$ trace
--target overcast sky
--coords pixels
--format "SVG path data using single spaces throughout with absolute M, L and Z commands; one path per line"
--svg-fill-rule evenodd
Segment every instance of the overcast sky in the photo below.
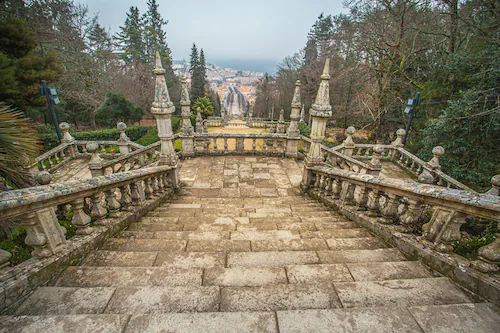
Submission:
M 341 0 L 197 0 L 158 0 L 160 12 L 163 18 L 169 22 L 165 29 L 168 44 L 172 51 L 175 60 L 188 59 L 193 41 L 205 51 L 208 61 L 218 59 L 246 59 L 279 61 L 286 56 L 294 53 L 304 46 L 308 32 L 320 13 L 335 14 L 345 11 Z M 146 9 L 146 0 L 78 0 L 82 3 L 87 4 L 91 13 L 99 13 L 99 22 L 114 32 L 123 24 L 130 6 L 137 6 L 142 14 Z

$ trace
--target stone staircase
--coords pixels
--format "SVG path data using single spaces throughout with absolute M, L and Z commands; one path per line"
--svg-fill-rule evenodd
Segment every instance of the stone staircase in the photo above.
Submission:
M 409 261 L 396 249 L 391 248 L 357 225 L 315 201 L 289 191 L 297 186 L 297 169 L 276 158 L 232 158 L 235 172 L 218 171 L 211 177 L 199 174 L 204 166 L 218 164 L 227 157 L 208 158 L 205 164 L 185 163 L 181 173 L 187 186 L 182 195 L 160 207 L 86 257 L 82 265 L 69 267 L 55 285 L 39 288 L 18 308 L 14 316 L 1 317 L 0 332 L 34 331 L 43 332 L 403 332 L 499 332 L 500 318 L 497 308 L 461 290 L 447 278 L 435 275 L 419 262 Z M 243 196 L 243 188 L 252 188 L 261 194 L 257 197 Z M 262 197 L 266 193 L 271 193 L 274 185 L 275 195 Z M 251 168 L 253 159 L 258 163 L 257 168 Z M 269 178 L 265 174 L 277 176 Z

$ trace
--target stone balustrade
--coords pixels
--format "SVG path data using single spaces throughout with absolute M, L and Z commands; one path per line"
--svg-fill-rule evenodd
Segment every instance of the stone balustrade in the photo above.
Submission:
M 401 232 L 422 234 L 421 241 L 433 249 L 442 252 L 451 252 L 453 248 L 452 243 L 461 239 L 460 230 L 461 225 L 465 223 L 465 218 L 471 216 L 500 222 L 500 196 L 488 194 L 480 194 L 462 190 L 444 188 L 439 186 L 379 177 L 371 175 L 367 175 L 321 166 L 312 168 L 314 178 L 309 192 L 341 211 L 348 211 L 366 215 L 375 218 L 378 223 L 386 225 L 397 225 L 397 230 Z M 427 221 L 422 220 L 424 209 L 431 213 L 431 218 Z M 485 260 L 492 262 L 496 265 L 500 263 L 485 257 Z
M 117 158 L 108 161 L 101 164 L 102 174 L 109 174 L 131 170 L 135 170 L 156 162 L 160 160 L 160 152 L 158 151 L 160 146 L 160 142 L 158 141 L 140 149 L 135 150 L 130 153 L 126 155 L 122 155 Z

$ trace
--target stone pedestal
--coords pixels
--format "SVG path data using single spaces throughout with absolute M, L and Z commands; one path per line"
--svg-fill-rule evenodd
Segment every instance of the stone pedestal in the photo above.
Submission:
M 121 122 L 117 124 L 117 128 L 120 132 L 120 137 L 117 144 L 119 148 L 120 152 L 120 155 L 125 155 L 130 153 L 131 152 L 130 147 L 130 140 L 126 134 L 125 131 L 127 127 L 125 123 Z

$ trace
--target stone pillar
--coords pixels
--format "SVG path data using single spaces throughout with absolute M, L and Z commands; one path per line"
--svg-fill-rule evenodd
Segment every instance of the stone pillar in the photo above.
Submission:
M 352 156 L 355 146 L 352 136 L 356 131 L 356 129 L 354 127 L 350 126 L 345 130 L 346 138 L 343 142 L 344 150 L 344 154 L 348 156 Z
M 121 122 L 117 124 L 117 128 L 120 132 L 120 137 L 118 141 L 119 151 L 120 149 L 120 155 L 125 155 L 130 153 L 130 140 L 127 135 L 126 136 L 125 130 L 127 127 L 125 123 Z
M 440 170 L 441 168 L 439 161 L 439 157 L 443 155 L 445 151 L 443 147 L 439 146 L 437 146 L 432 149 L 433 157 L 428 163 L 429 166 L 434 170 Z M 425 183 L 428 184 L 432 184 L 436 182 L 436 177 L 430 172 L 426 169 L 424 168 L 422 172 L 418 177 L 419 182 Z
M 379 175 L 382 169 L 381 156 L 384 151 L 383 147 L 379 145 L 377 145 L 373 147 L 373 153 L 372 158 L 369 162 L 369 164 L 372 168 L 373 169 L 369 171 L 369 174 L 375 175 Z
M 203 133 L 203 120 L 201 114 L 201 110 L 198 106 L 197 110 L 196 123 L 196 133 L 200 133 L 199 134 Z
M 194 156 L 194 133 L 190 118 L 191 114 L 190 101 L 189 95 L 185 78 L 181 79 L 181 100 L 180 102 L 181 108 L 182 126 L 180 134 L 180 137 L 182 141 L 182 149 L 181 156 L 186 157 Z
M 99 156 L 98 151 L 97 153 L 99 147 L 97 143 L 95 142 L 87 142 L 86 147 L 87 151 L 92 154 L 90 160 L 88 164 L 89 169 L 91 172 L 92 177 L 104 176 L 104 170 L 102 169 L 102 165 L 103 159 Z
M 285 132 L 285 126 L 284 115 L 284 111 L 282 108 L 280 111 L 280 114 L 277 126 L 277 131 L 275 131 L 279 134 L 284 134 Z
M 321 151 L 321 144 L 325 136 L 327 120 L 332 114 L 329 98 L 329 81 L 330 77 L 329 72 L 329 60 L 327 57 L 325 64 L 320 84 L 315 101 L 312 105 L 309 113 L 312 118 L 311 133 L 311 146 L 304 162 L 305 168 L 301 185 L 303 190 L 307 190 L 311 184 L 313 177 L 312 172 L 310 169 L 315 166 L 323 163 L 324 159 L 323 153 Z
M 496 239 L 491 243 L 485 246 L 481 247 L 478 251 L 478 255 L 480 260 L 479 265 L 475 265 L 478 270 L 485 272 L 493 272 L 499 270 L 500 262 L 500 222 L 498 228 L 496 235 Z M 494 196 L 500 196 L 500 175 L 496 175 L 491 179 L 492 187 L 490 190 L 485 193 L 486 194 Z
M 70 144 L 75 143 L 75 139 L 69 132 L 70 126 L 67 122 L 63 122 L 59 124 L 59 127 L 62 133 L 62 137 L 61 142 L 63 144 Z M 73 145 L 69 147 L 71 157 L 75 157 L 77 150 L 77 146 Z
M 170 100 L 169 94 L 166 83 L 164 74 L 166 73 L 165 69 L 163 68 L 159 52 L 156 52 L 156 66 L 154 72 L 156 74 L 155 95 L 151 110 L 152 114 L 156 117 L 157 123 L 158 133 L 161 143 L 161 152 L 159 165 L 168 165 L 175 166 L 175 170 L 172 174 L 173 187 L 177 187 L 179 183 L 178 166 L 178 158 L 173 143 L 173 135 L 171 118 L 176 108 Z
M 292 99 L 291 108 L 291 113 L 290 117 L 291 121 L 288 127 L 287 132 L 287 139 L 286 156 L 296 158 L 298 154 L 298 144 L 300 137 L 300 132 L 297 122 L 299 118 L 299 110 L 301 106 L 300 93 L 300 82 L 301 81 L 297 80 L 295 86 L 294 94 Z

